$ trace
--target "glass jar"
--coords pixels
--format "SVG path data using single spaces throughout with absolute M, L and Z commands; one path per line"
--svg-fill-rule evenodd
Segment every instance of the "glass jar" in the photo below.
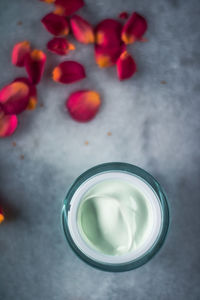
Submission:
M 126 163 L 112 162 L 96 166 L 88 170 L 77 178 L 70 188 L 64 201 L 62 212 L 62 225 L 66 239 L 74 252 L 77 256 L 87 263 L 92 266 L 106 271 L 117 272 L 132 270 L 141 266 L 147 262 L 156 254 L 163 244 L 167 234 L 169 225 L 169 210 L 166 196 L 158 182 L 148 173 L 139 167 Z M 131 184 L 136 184 L 138 190 L 142 190 L 147 200 L 147 205 L 149 205 L 152 216 L 151 228 L 148 228 L 148 235 L 144 243 L 135 250 L 131 250 L 125 254 L 115 255 L 111 255 L 106 253 L 102 253 L 87 243 L 82 234 L 78 225 L 78 214 L 83 197 L 91 188 L 100 183 L 110 179 L 115 180 L 122 180 L 122 179 Z M 112 217 L 112 211 L 110 211 L 110 217 Z

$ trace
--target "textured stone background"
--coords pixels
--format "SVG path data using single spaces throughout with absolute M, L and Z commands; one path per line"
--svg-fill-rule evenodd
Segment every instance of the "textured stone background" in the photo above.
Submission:
M 149 22 L 148 43 L 138 43 L 130 47 L 138 65 L 138 73 L 131 80 L 121 83 L 117 80 L 114 68 L 103 70 L 97 68 L 93 59 L 93 47 L 77 44 L 77 50 L 66 57 L 82 62 L 85 66 L 88 76 L 86 80 L 67 86 L 62 86 L 51 81 L 48 75 L 50 71 L 62 58 L 48 54 L 48 63 L 44 79 L 39 86 L 39 102 L 45 105 L 32 112 L 27 112 L 21 115 L 19 128 L 14 136 L 0 141 L 0 200 L 9 213 L 10 218 L 0 226 L 0 299 L 5 300 L 105 300 L 188 299 L 195 300 L 200 299 L 199 278 L 199 256 L 200 250 L 199 231 L 200 219 L 199 215 L 200 163 L 199 146 L 200 78 L 199 74 L 200 60 L 199 50 L 200 44 L 200 4 L 199 0 L 184 1 L 178 0 L 159 1 L 137 0 L 86 0 L 87 6 L 80 11 L 81 15 L 86 17 L 95 24 L 102 19 L 108 17 L 115 17 L 123 10 L 131 11 L 136 10 L 145 15 Z M 106 273 L 91 268 L 78 259 L 69 249 L 63 237 L 60 225 L 60 213 L 62 202 L 69 186 L 78 175 L 93 165 L 110 161 L 123 161 L 139 165 L 154 175 L 164 187 L 168 195 L 171 208 L 172 220 L 170 232 L 165 245 L 155 258 L 143 267 L 134 271 L 118 274 Z M 12 46 L 20 40 L 29 39 L 34 46 L 45 50 L 45 44 L 51 37 L 43 28 L 39 21 L 52 7 L 36 0 L 0 0 L 0 68 L 1 72 L 0 85 L 2 86 L 18 75 L 23 75 L 25 71 L 11 66 L 10 57 Z M 69 93 L 80 88 L 94 88 L 101 93 L 103 100 L 101 111 L 92 123 L 80 124 L 75 122 L 65 113 L 64 102 Z M 12 146 L 12 142 L 17 142 L 16 148 Z M 108 131 L 112 132 L 112 136 L 107 135 Z M 22 21 L 22 25 L 17 25 L 18 21 Z M 19 158 L 24 154 L 24 160 Z M 86 147 L 85 141 L 90 142 Z M 160 84 L 164 80 L 167 84 Z

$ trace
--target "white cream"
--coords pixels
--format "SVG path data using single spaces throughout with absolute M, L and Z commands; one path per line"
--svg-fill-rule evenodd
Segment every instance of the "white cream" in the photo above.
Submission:
M 81 250 L 90 257 L 99 261 L 114 263 L 126 262 L 135 259 L 145 253 L 155 242 L 160 232 L 161 224 L 161 211 L 158 197 L 147 183 L 135 176 L 121 172 L 109 172 L 102 173 L 91 178 L 80 186 L 73 196 L 71 203 L 71 208 L 68 215 L 69 221 L 69 229 L 74 241 Z

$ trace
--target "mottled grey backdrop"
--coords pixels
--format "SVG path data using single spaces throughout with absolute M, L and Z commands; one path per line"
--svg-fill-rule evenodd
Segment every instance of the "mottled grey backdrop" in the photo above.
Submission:
M 97 68 L 93 59 L 93 47 L 76 43 L 77 50 L 66 57 L 83 63 L 87 72 L 87 79 L 73 85 L 65 86 L 54 83 L 50 78 L 49 73 L 62 58 L 49 54 L 44 79 L 38 87 L 39 97 L 39 107 L 33 112 L 25 112 L 19 118 L 19 127 L 15 135 L 9 138 L 0 140 L 0 201 L 8 213 L 8 219 L 0 227 L 0 300 L 136 300 L 157 299 L 162 300 L 185 299 L 200 300 L 199 274 L 200 230 L 200 173 L 199 169 L 200 125 L 199 119 L 200 107 L 200 78 L 199 74 L 200 62 L 199 50 L 200 46 L 200 0 L 183 1 L 179 0 L 158 1 L 138 0 L 86 0 L 87 5 L 79 13 L 95 24 L 104 18 L 115 17 L 123 10 L 131 11 L 135 10 L 147 16 L 149 26 L 147 43 L 138 43 L 129 47 L 138 65 L 138 72 L 131 80 L 119 83 L 116 77 L 115 68 L 101 70 Z M 137 270 L 119 274 L 106 273 L 93 269 L 82 262 L 72 253 L 64 240 L 60 226 L 60 213 L 62 202 L 69 186 L 78 175 L 90 167 L 107 161 L 123 161 L 139 165 L 151 173 L 160 181 L 167 193 L 171 207 L 172 221 L 169 235 L 164 247 L 154 259 L 144 266 Z M 0 85 L 2 86 L 17 76 L 25 74 L 23 69 L 18 69 L 11 65 L 10 57 L 12 46 L 18 41 L 29 39 L 34 46 L 45 50 L 45 44 L 52 36 L 44 30 L 39 20 L 52 8 L 37 0 L 0 0 Z M 102 94 L 103 104 L 100 112 L 94 120 L 87 124 L 76 123 L 65 113 L 64 102 L 69 93 L 80 88 L 90 88 L 98 90 Z M 113 133 L 108 137 L 107 132 Z

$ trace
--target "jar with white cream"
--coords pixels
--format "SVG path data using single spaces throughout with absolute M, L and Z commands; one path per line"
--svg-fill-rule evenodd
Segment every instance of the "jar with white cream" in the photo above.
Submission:
M 74 183 L 71 187 L 66 197 L 62 210 L 62 223 L 65 236 L 74 252 L 82 259 L 93 267 L 108 271 L 125 271 L 137 268 L 147 262 L 159 250 L 165 239 L 168 230 L 169 220 L 169 211 L 166 197 L 160 185 L 149 173 L 138 167 L 124 163 L 108 163 L 96 166 L 82 174 Z

